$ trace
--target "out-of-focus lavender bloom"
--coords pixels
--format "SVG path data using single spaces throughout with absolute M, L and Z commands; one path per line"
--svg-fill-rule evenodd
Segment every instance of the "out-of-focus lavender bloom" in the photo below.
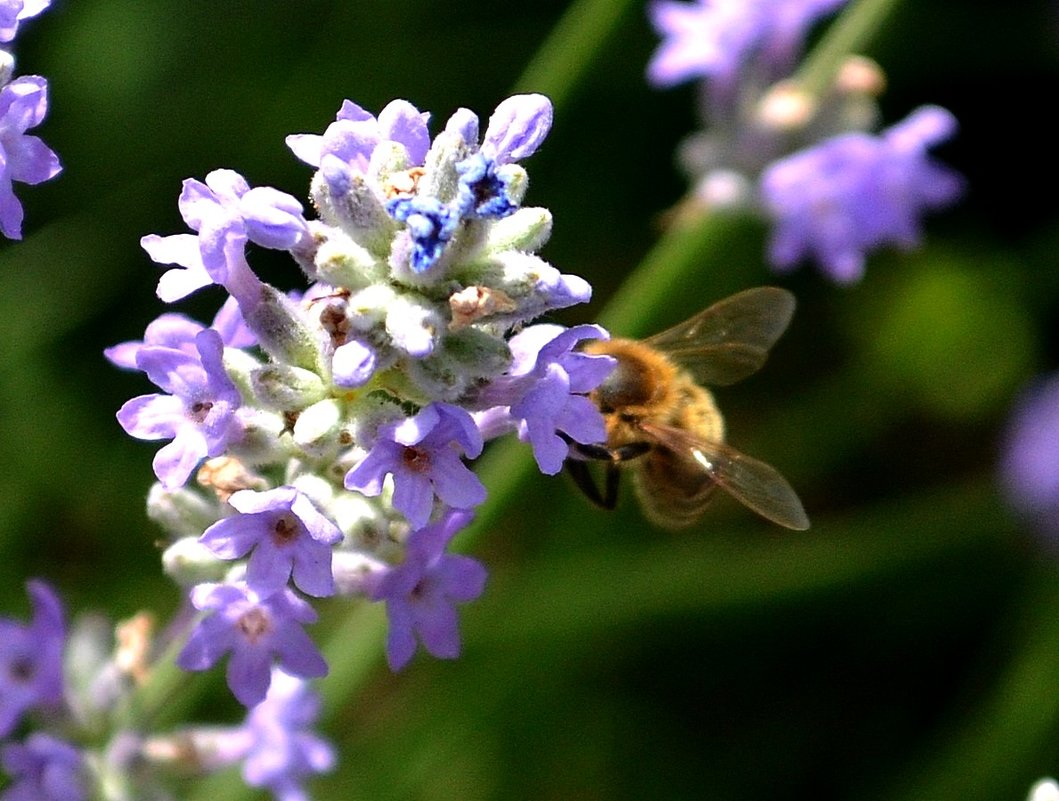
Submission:
M 13 41 L 17 33 L 19 23 L 37 15 L 50 6 L 50 0 L 0 0 L 0 43 L 7 43 Z
M 697 0 L 691 3 L 657 0 L 649 5 L 649 17 L 663 40 L 648 66 L 647 79 L 656 86 L 667 87 L 695 78 L 710 78 L 725 88 L 732 83 L 737 71 L 753 57 L 760 55 L 771 65 L 786 67 L 798 49 L 810 25 L 817 19 L 841 6 L 846 0 Z
M 80 752 L 70 744 L 44 733 L 38 732 L 29 736 L 24 744 L 11 743 L 4 746 L 0 755 L 4 770 L 13 781 L 0 795 L 0 801 L 84 801 L 88 796 L 86 771 Z
M 1029 389 L 1018 401 L 1008 424 L 1001 459 L 1001 481 L 1011 504 L 1039 531 L 1049 539 L 1051 547 L 1059 549 L 1059 375 L 1052 375 Z
M 288 674 L 305 678 L 319 678 L 327 674 L 327 664 L 302 626 L 316 621 L 317 615 L 311 606 L 287 588 L 261 599 L 244 584 L 199 584 L 191 590 L 191 601 L 195 608 L 210 613 L 199 622 L 177 658 L 177 663 L 182 669 L 194 671 L 209 669 L 226 653 L 232 652 L 227 667 L 227 682 L 235 697 L 248 708 L 263 700 L 269 688 L 273 660 Z
M 429 521 L 435 495 L 448 505 L 460 509 L 467 509 L 485 501 L 486 491 L 479 479 L 461 462 L 460 453 L 475 459 L 483 449 L 482 437 L 469 413 L 462 408 L 444 403 L 431 403 L 413 417 L 383 427 L 367 456 L 345 474 L 345 487 L 373 497 L 381 494 L 386 474 L 394 476 L 393 506 L 407 518 L 414 528 L 420 528 Z
M 168 490 L 182 486 L 202 458 L 222 455 L 229 443 L 241 437 L 242 430 L 234 413 L 241 403 L 239 392 L 226 374 L 222 363 L 223 345 L 220 334 L 207 328 L 195 337 L 197 357 L 182 350 L 164 347 L 143 347 L 136 356 L 137 367 L 146 372 L 151 381 L 170 394 L 141 395 L 126 402 L 117 413 L 118 420 L 127 433 L 140 439 L 173 439 L 156 454 L 153 465 L 156 476 Z
M 509 341 L 513 360 L 507 375 L 496 380 L 481 396 L 484 406 L 510 406 L 508 413 L 512 424 L 517 427 L 520 439 L 530 442 L 537 463 L 543 474 L 554 475 L 561 470 L 569 449 L 567 442 L 560 433 L 582 444 L 602 442 L 606 436 L 603 418 L 594 403 L 587 398 L 587 393 L 596 388 L 614 368 L 615 362 L 611 357 L 586 354 L 573 349 L 584 339 L 608 339 L 608 332 L 596 325 L 582 325 L 567 329 L 560 326 L 544 324 L 527 327 Z M 489 417 L 489 428 L 501 430 L 502 423 L 495 410 Z
M 195 344 L 196 337 L 207 327 L 181 314 L 165 312 L 146 326 L 143 340 L 123 342 L 104 350 L 104 356 L 118 368 L 137 370 L 136 355 L 145 347 L 162 347 L 181 350 L 193 356 L 197 355 Z M 256 342 L 256 338 L 246 325 L 239 310 L 235 297 L 229 297 L 218 312 L 210 327 L 219 333 L 225 347 L 241 348 L 252 347 Z
M 956 173 L 928 156 L 927 148 L 949 138 L 956 130 L 956 120 L 947 110 L 927 105 L 877 136 L 859 132 L 840 135 L 773 163 L 761 176 L 761 198 L 774 224 L 769 247 L 769 259 L 777 270 L 787 271 L 809 256 L 815 259 L 836 282 L 851 283 L 862 277 L 866 251 L 888 244 L 912 248 L 920 238 L 920 218 L 925 212 L 951 203 L 960 193 L 964 182 Z
M 187 269 L 167 272 L 159 286 L 159 297 L 177 299 L 209 283 L 228 284 L 230 272 L 244 270 L 247 241 L 269 248 L 290 250 L 297 247 L 309 233 L 301 204 L 292 196 L 269 187 L 250 187 L 244 178 L 234 171 L 221 169 L 208 173 L 205 183 L 194 179 L 185 180 L 178 204 L 183 218 L 197 236 L 182 234 L 164 237 L 150 235 L 141 239 L 141 244 L 155 262 L 166 264 L 177 264 Z
M 292 487 L 282 487 L 265 492 L 244 490 L 233 493 L 227 502 L 241 514 L 220 520 L 202 534 L 199 540 L 217 556 L 223 559 L 237 559 L 252 551 L 247 568 L 247 584 L 260 597 L 266 597 L 283 588 L 290 577 L 299 589 L 309 595 L 320 597 L 332 595 L 334 587 L 331 569 L 332 546 L 342 539 L 341 531 L 317 510 L 306 496 Z
M 12 183 L 17 181 L 29 184 L 36 184 L 54 177 L 61 169 L 57 156 L 39 137 L 27 134 L 27 130 L 36 126 L 44 119 L 48 107 L 47 80 L 38 76 L 22 76 L 0 88 L 0 233 L 11 239 L 20 239 L 23 216 L 22 205 L 14 194 Z
M 274 668 L 268 693 L 262 702 L 250 710 L 243 728 L 248 734 L 250 743 L 245 756 L 242 775 L 249 786 L 268 788 L 279 801 L 309 801 L 301 783 L 311 775 L 332 770 L 336 759 L 333 745 L 311 730 L 320 710 L 319 696 L 303 681 Z
M 396 671 L 405 666 L 415 653 L 417 638 L 434 657 L 450 659 L 457 657 L 461 648 L 455 604 L 476 599 L 483 590 L 487 574 L 482 564 L 470 557 L 445 553 L 449 541 L 473 519 L 470 512 L 450 510 L 436 522 L 412 532 L 408 541 L 405 561 L 379 575 L 370 590 L 372 600 L 385 600 L 389 625 L 386 650 L 389 666 Z
M 27 710 L 40 706 L 54 706 L 63 700 L 62 654 L 66 636 L 64 617 L 59 599 L 48 585 L 39 580 L 27 581 L 27 590 L 33 605 L 33 618 L 27 626 L 10 619 L 0 617 L 0 738 L 9 735 Z

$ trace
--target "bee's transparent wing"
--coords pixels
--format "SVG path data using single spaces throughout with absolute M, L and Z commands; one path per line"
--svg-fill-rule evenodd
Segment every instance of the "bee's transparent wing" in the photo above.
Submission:
M 738 451 L 725 443 L 708 441 L 694 436 L 685 431 L 667 426 L 644 424 L 643 429 L 662 446 L 677 453 L 682 453 L 699 466 L 719 487 L 753 511 L 772 522 L 790 529 L 803 530 L 809 528 L 810 523 L 803 506 L 795 491 L 777 470 Z
M 794 312 L 795 298 L 789 291 L 775 287 L 759 287 L 740 292 L 716 303 L 687 320 L 645 340 L 644 343 L 661 351 L 686 370 L 701 384 L 722 386 L 734 383 L 754 373 L 764 364 L 769 350 L 787 327 Z

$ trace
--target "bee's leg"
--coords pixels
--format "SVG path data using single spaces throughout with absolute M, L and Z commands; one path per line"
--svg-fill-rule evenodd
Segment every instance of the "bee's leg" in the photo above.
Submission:
M 613 509 L 616 502 L 616 495 L 617 483 L 615 479 L 613 496 L 608 504 L 606 495 L 601 493 L 586 461 L 575 459 L 566 459 L 565 467 L 575 484 L 593 505 L 606 509 Z M 605 493 L 610 494 L 610 477 L 608 473 Z

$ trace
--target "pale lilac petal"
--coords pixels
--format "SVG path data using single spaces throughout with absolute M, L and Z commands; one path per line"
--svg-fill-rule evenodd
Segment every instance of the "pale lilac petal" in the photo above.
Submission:
M 519 161 L 533 154 L 540 146 L 550 130 L 553 116 L 553 108 L 551 102 L 546 96 L 538 94 L 524 94 L 508 98 L 499 104 L 490 119 L 481 148 L 482 153 L 499 164 Z

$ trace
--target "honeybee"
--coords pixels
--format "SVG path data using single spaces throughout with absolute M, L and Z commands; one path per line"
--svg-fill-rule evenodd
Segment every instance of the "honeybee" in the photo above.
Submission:
M 804 531 L 810 523 L 795 491 L 773 467 L 749 457 L 725 443 L 725 424 L 712 395 L 703 385 L 729 386 L 757 371 L 765 362 L 769 350 L 789 324 L 796 303 L 793 294 L 775 287 L 758 287 L 730 296 L 670 329 L 643 340 L 617 339 L 587 343 L 585 352 L 615 357 L 618 366 L 590 396 L 605 418 L 607 437 L 605 446 L 571 443 L 572 454 L 565 465 L 580 489 L 599 507 L 615 507 L 620 470 L 626 467 L 632 473 L 635 490 L 647 518 L 660 527 L 675 529 L 693 525 L 702 515 L 718 487 L 761 516 L 784 527 Z M 592 477 L 586 459 L 606 462 L 604 488 L 602 493 Z

